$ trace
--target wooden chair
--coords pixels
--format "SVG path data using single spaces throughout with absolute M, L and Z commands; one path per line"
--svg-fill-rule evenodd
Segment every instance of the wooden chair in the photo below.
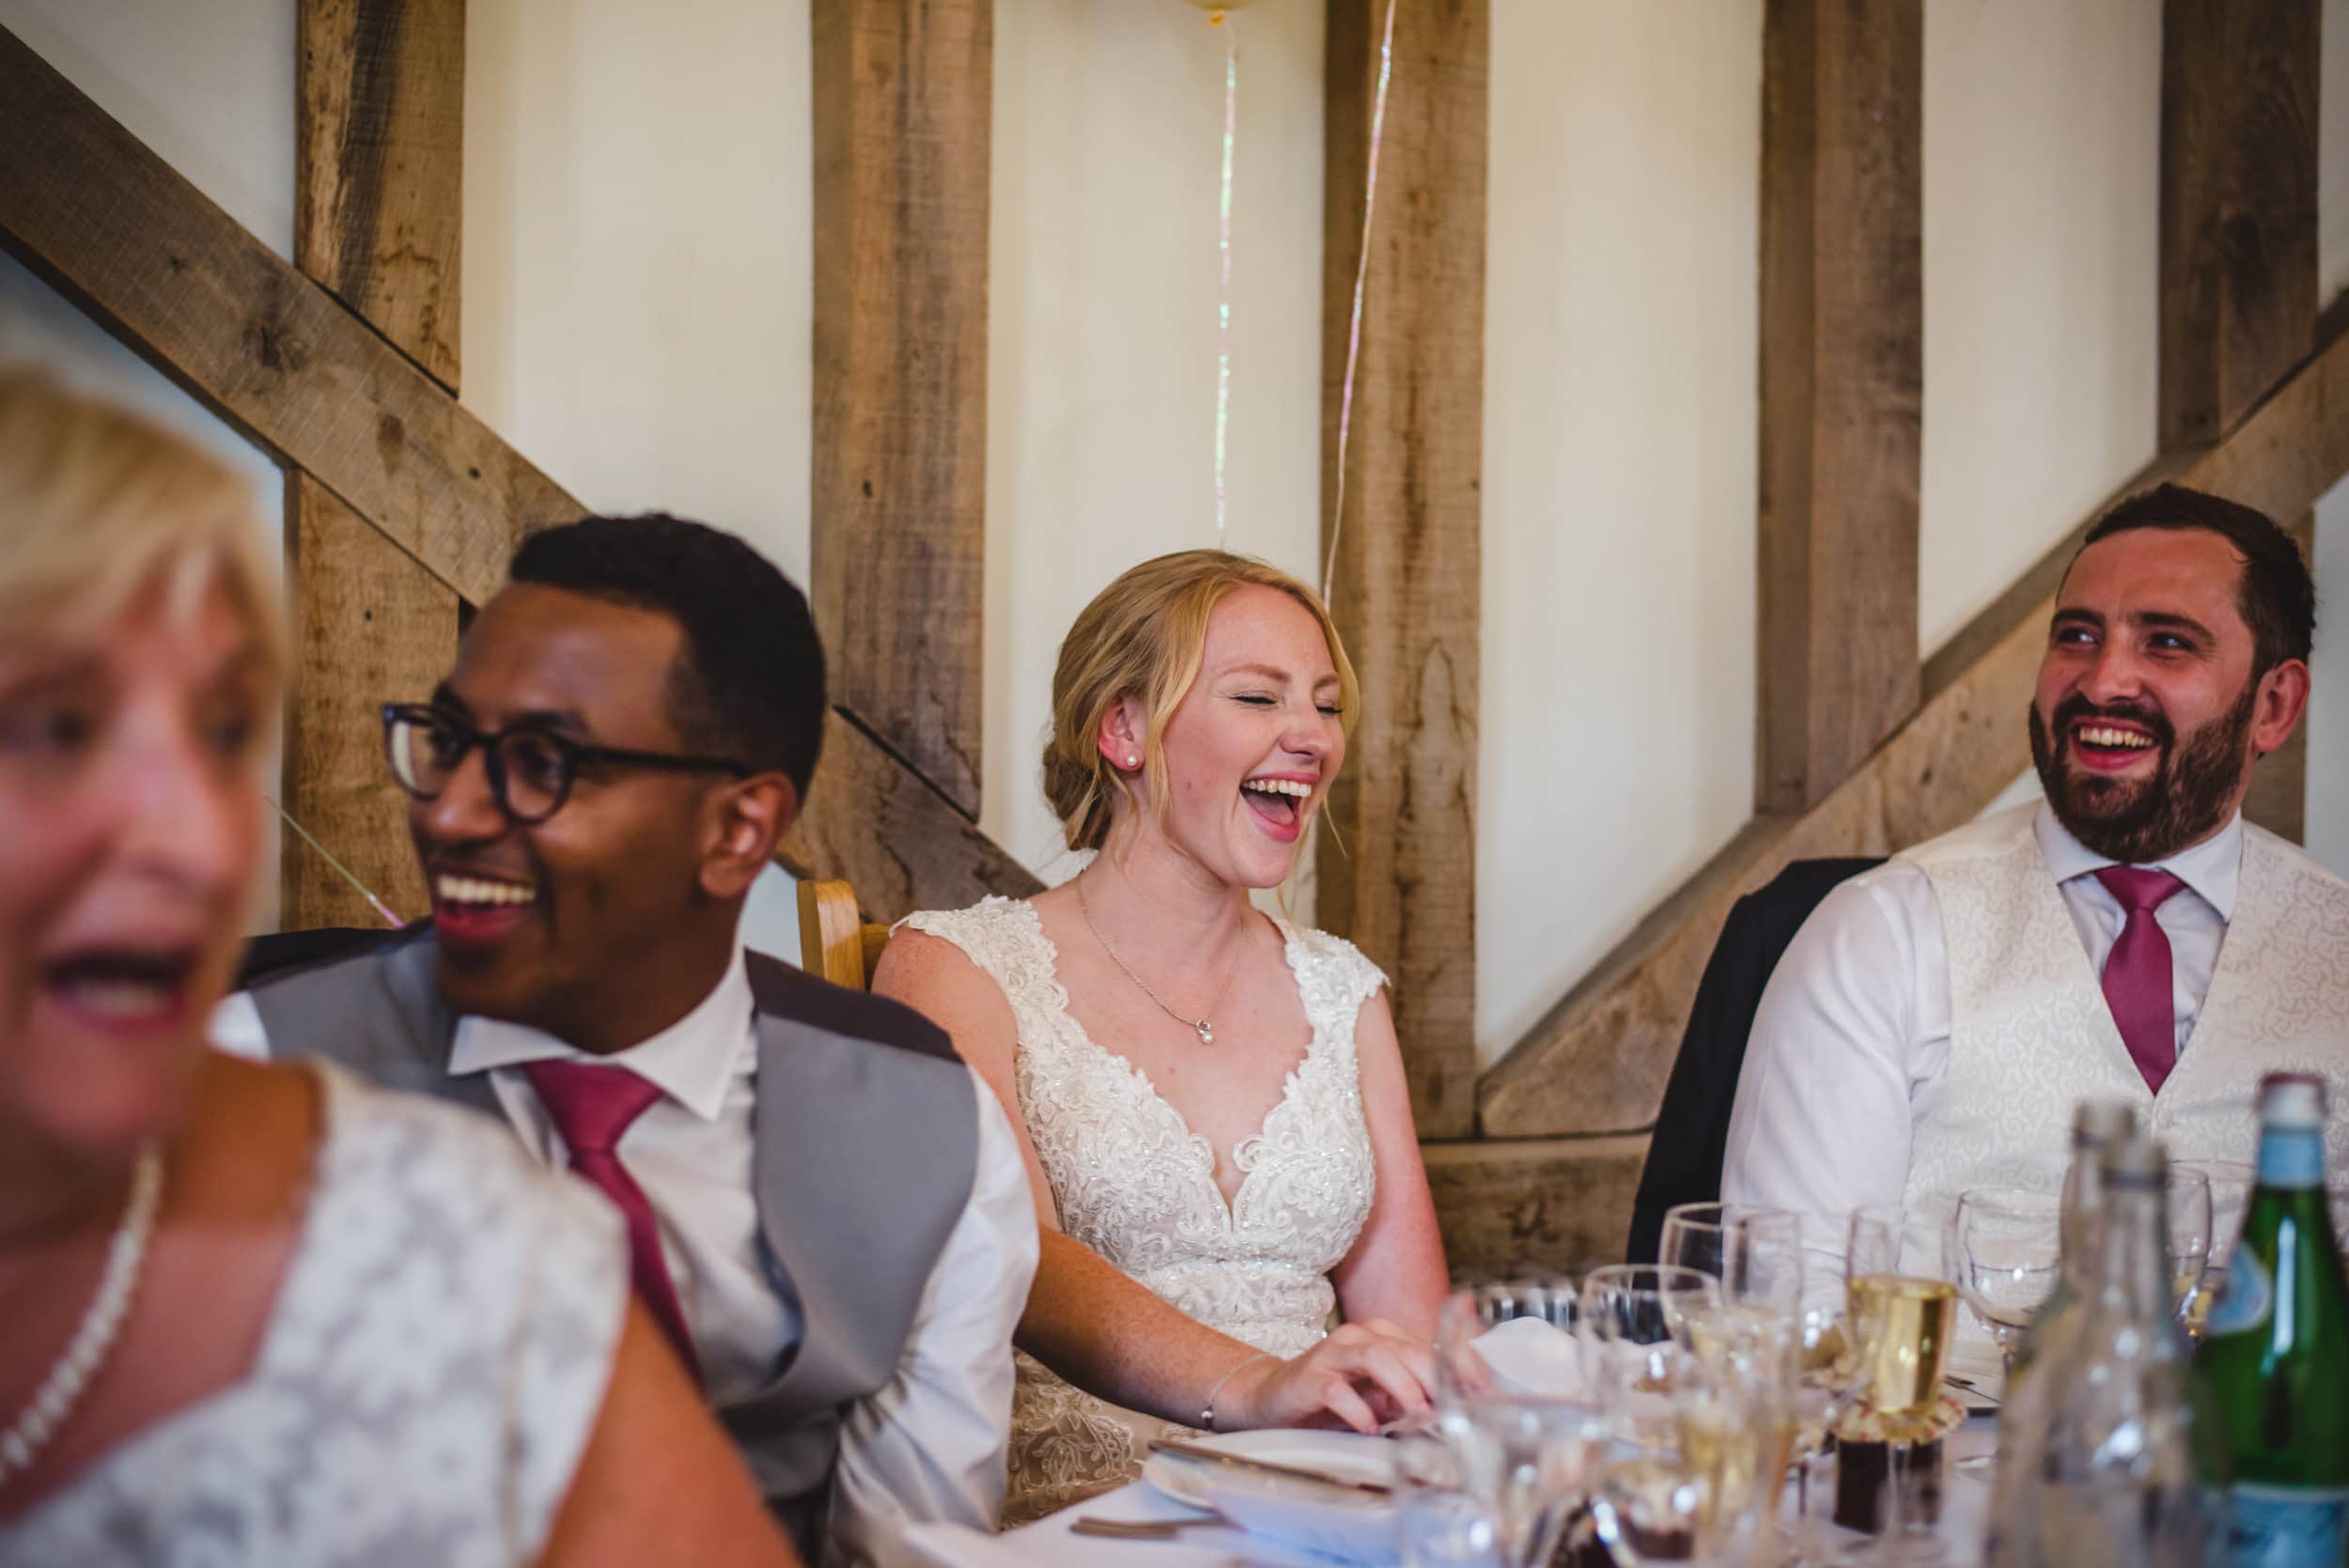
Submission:
M 802 970 L 836 985 L 859 990 L 868 990 L 882 952 L 891 938 L 888 925 L 863 923 L 852 887 L 845 880 L 801 880 L 797 888 Z

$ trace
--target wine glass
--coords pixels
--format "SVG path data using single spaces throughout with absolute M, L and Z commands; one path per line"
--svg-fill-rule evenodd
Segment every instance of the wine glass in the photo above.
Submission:
M 1958 1287 L 1967 1304 L 1989 1327 L 2001 1355 L 2002 1370 L 2011 1372 L 2015 1349 L 2060 1275 L 2061 1200 L 2056 1194 L 2017 1187 L 1970 1188 L 1960 1196 L 1952 1228 Z
M 1721 1282 L 1721 1307 L 1699 1319 L 1683 1320 L 1684 1343 L 1703 1357 L 1735 1356 L 1749 1361 L 1767 1354 L 1780 1374 L 1790 1374 L 1796 1316 L 1801 1304 L 1803 1266 L 1800 1220 L 1793 1212 L 1750 1205 L 1690 1203 L 1669 1209 L 1662 1230 L 1659 1261 L 1663 1265 L 1693 1268 Z
M 2248 1163 L 2220 1160 L 2186 1160 L 2172 1162 L 2170 1168 L 2173 1177 L 2182 1171 L 2200 1174 L 2209 1189 L 2211 1209 L 2204 1267 L 2184 1308 L 2183 1319 L 2190 1336 L 2199 1342 L 2204 1334 L 2212 1305 L 2223 1292 L 2228 1265 L 2258 1173 Z
M 1585 1279 L 1580 1310 L 1588 1371 L 1617 1436 L 1645 1448 L 1670 1450 L 1676 1439 L 1672 1396 L 1689 1373 L 1685 1324 L 1691 1312 L 1703 1312 L 1720 1306 L 1719 1281 L 1699 1270 L 1674 1265 L 1622 1265 L 1595 1268 Z
M 1793 1463 L 1797 1479 L 1797 1504 L 1792 1543 L 1797 1562 L 1815 1561 L 1822 1549 L 1812 1511 L 1811 1493 L 1814 1469 L 1824 1470 L 1828 1435 L 1864 1376 L 1855 1336 L 1847 1321 L 1848 1295 L 1845 1274 L 1845 1246 L 1850 1216 L 1802 1215 L 1802 1283 L 1796 1321 L 1797 1367 L 1793 1395 L 1796 1432 Z
M 1448 1452 L 1452 1489 L 1470 1500 L 1442 1503 L 1429 1497 L 1407 1528 L 1406 1546 L 1432 1563 L 1455 1560 L 1438 1554 L 1437 1538 L 1452 1543 L 1444 1550 L 1489 1549 L 1496 1568 L 1532 1568 L 1548 1561 L 1572 1514 L 1586 1500 L 1610 1436 L 1605 1418 L 1595 1398 L 1574 1399 L 1533 1389 L 1498 1375 L 1474 1344 L 1493 1313 L 1528 1304 L 1526 1286 L 1509 1285 L 1454 1295 L 1440 1314 L 1438 1343 L 1438 1419 L 1432 1431 L 1423 1428 L 1403 1436 L 1437 1440 Z M 1545 1286 L 1539 1311 L 1526 1310 L 1517 1315 L 1573 1322 L 1573 1306 L 1560 1304 L 1558 1288 Z
M 1904 1430 L 1921 1432 L 1939 1399 L 1957 1316 L 1957 1290 L 1948 1278 L 1945 1250 L 1926 1226 L 1896 1205 L 1871 1205 L 1851 1213 L 1846 1248 L 1848 1321 L 1861 1370 L 1860 1391 L 1896 1440 Z M 1885 1526 L 1881 1539 L 1854 1552 L 1852 1560 L 1870 1562 L 1909 1561 L 1931 1553 L 1927 1521 L 1911 1517 L 1906 1506 L 1908 1442 L 1897 1440 L 1888 1443 L 1889 1470 L 1884 1490 Z

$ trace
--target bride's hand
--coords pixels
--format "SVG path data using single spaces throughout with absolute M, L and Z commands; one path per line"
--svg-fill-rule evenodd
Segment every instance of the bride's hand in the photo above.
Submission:
M 1384 1422 L 1422 1416 L 1429 1410 L 1436 1375 L 1431 1347 L 1408 1337 L 1396 1323 L 1375 1317 L 1359 1324 L 1344 1324 L 1306 1352 L 1288 1360 L 1260 1359 L 1235 1370 L 1217 1400 L 1214 1421 L 1219 1430 L 1341 1424 L 1364 1433 L 1376 1433 Z

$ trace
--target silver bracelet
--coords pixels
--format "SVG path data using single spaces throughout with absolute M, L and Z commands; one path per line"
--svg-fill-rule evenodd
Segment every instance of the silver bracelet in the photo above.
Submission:
M 1258 1352 L 1235 1364 L 1220 1376 L 1211 1387 L 1206 1398 L 1199 1422 L 1201 1429 L 1209 1433 L 1215 1432 L 1215 1403 L 1223 1387 L 1237 1372 L 1261 1359 L 1277 1359 L 1269 1353 Z

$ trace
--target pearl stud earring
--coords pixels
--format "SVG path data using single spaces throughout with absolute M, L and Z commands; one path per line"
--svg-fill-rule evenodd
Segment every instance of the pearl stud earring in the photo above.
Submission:
M 1140 757 L 1129 754 L 1126 759 L 1126 766 L 1130 768 L 1140 767 Z

